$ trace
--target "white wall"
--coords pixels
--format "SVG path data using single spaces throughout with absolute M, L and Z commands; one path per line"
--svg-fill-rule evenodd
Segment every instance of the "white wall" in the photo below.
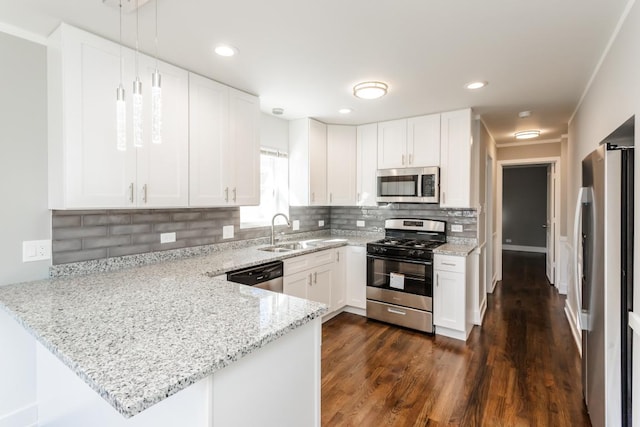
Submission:
M 286 152 L 288 152 L 289 126 L 289 121 L 261 112 L 260 141 L 261 146 L 270 148 Z
M 46 84 L 46 47 L 5 34 L 0 32 L 0 53 L 2 60 L 0 71 L 0 133 L 2 152 L 0 159 L 0 198 L 3 202 L 0 219 L 0 285 L 48 277 L 49 261 L 26 263 L 21 262 L 22 240 L 50 239 L 50 213 L 47 209 L 47 155 Z M 0 426 L 28 425 L 31 411 L 20 411 L 35 402 L 35 343 L 33 338 L 9 316 L 0 310 Z

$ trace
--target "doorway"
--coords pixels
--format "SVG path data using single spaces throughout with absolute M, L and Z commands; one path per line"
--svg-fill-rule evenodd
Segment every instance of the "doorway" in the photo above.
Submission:
M 559 244 L 558 226 L 560 202 L 559 198 L 560 178 L 560 158 L 555 156 L 550 158 L 525 159 L 498 161 L 496 197 L 497 201 L 496 224 L 497 237 L 495 241 L 496 266 L 497 280 L 502 280 L 502 250 L 506 249 L 546 253 L 546 264 L 545 269 L 549 283 L 558 286 L 558 276 L 557 255 Z M 505 212 L 504 198 L 505 184 L 505 170 L 516 168 L 528 168 L 536 166 L 542 168 L 541 172 L 543 176 L 544 195 L 543 200 L 537 202 L 543 213 L 536 223 L 528 225 L 529 228 L 536 227 L 538 236 L 544 236 L 532 244 L 516 244 L 511 237 L 504 234 L 503 226 L 506 215 L 513 215 L 510 211 Z M 509 182 L 515 185 L 520 194 L 527 202 L 530 192 L 526 182 Z M 512 242 L 507 242 L 508 238 Z

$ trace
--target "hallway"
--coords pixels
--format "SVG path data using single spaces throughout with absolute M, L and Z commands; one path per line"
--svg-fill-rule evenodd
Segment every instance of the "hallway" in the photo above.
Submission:
M 545 254 L 503 252 L 504 279 L 488 299 L 488 306 L 482 329 L 475 327 L 466 343 L 438 336 L 431 336 L 373 321 L 345 312 L 323 325 L 322 370 L 322 426 L 423 426 L 427 425 L 484 426 L 590 426 L 581 396 L 580 359 L 564 313 L 564 300 L 545 279 Z

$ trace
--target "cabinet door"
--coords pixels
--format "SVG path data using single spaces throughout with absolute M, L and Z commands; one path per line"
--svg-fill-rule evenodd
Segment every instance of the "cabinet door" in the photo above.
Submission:
M 313 278 L 312 270 L 307 270 L 283 277 L 283 294 L 289 295 L 307 299 L 308 298 L 308 290 L 311 286 L 311 282 Z
M 367 278 L 366 265 L 366 248 L 359 246 L 346 246 L 346 272 L 347 294 L 346 304 L 357 308 L 366 309 L 366 282 Z
M 356 171 L 357 187 L 357 191 L 356 198 L 358 206 L 376 206 L 377 186 L 376 176 L 377 166 L 377 131 L 378 127 L 376 123 L 357 127 Z
M 382 169 L 404 167 L 408 166 L 406 157 L 407 137 L 407 119 L 396 120 L 378 123 L 378 154 L 377 152 L 378 169 Z
M 118 45 L 72 27 L 62 24 L 49 39 L 48 57 L 49 135 L 49 146 L 50 208 L 114 208 L 135 206 L 130 190 L 136 179 L 136 153 L 132 146 L 130 118 L 127 124 L 127 151 L 117 151 L 116 146 L 116 89 L 120 82 L 120 49 Z M 131 92 L 133 53 L 128 49 L 121 49 L 126 66 L 123 81 L 127 96 L 127 112 L 131 111 Z
M 465 279 L 464 274 L 445 271 L 441 271 L 435 270 L 434 303 L 434 324 L 440 326 L 456 330 L 465 331 Z
M 229 126 L 230 132 L 229 136 L 230 146 L 233 153 L 233 182 L 230 192 L 230 203 L 241 206 L 260 205 L 260 143 L 259 139 L 260 121 L 259 98 L 231 88 L 229 88 Z
M 335 311 L 342 308 L 346 305 L 346 291 L 347 281 L 346 283 L 348 257 L 347 256 L 347 251 L 348 247 L 342 247 L 335 249 L 335 260 L 333 272 L 331 295 L 331 311 Z
M 141 54 L 140 59 L 140 78 L 143 83 L 143 131 L 144 147 L 137 150 L 137 190 L 138 207 L 188 207 L 189 185 L 189 121 L 188 72 L 166 63 L 158 62 L 158 68 L 161 75 L 162 99 L 162 117 L 161 144 L 151 143 L 151 77 L 156 68 L 156 60 Z
M 327 130 L 327 175 L 329 198 L 329 205 L 336 206 L 352 206 L 356 204 L 356 128 L 352 126 L 328 125 Z
M 311 284 L 308 289 L 307 298 L 314 301 L 326 304 L 331 308 L 332 299 L 331 294 L 333 278 L 333 270 L 334 264 L 330 263 L 313 269 Z
M 408 119 L 407 134 L 407 162 L 410 167 L 427 167 L 440 165 L 440 113 L 431 115 L 412 118 Z
M 471 184 L 470 180 L 471 172 L 471 156 L 472 148 L 471 125 L 471 109 L 465 109 L 441 114 L 441 162 L 440 177 L 441 193 L 440 206 L 466 208 L 471 207 Z
M 229 173 L 229 166 L 227 150 L 229 146 L 227 138 L 228 132 L 228 87 L 195 74 L 189 74 L 189 161 L 190 183 L 190 206 L 222 206 L 228 204 L 228 188 L 227 177 Z
M 318 205 L 323 206 L 327 205 L 327 125 L 313 120 L 309 120 L 309 166 L 310 198 L 310 205 Z

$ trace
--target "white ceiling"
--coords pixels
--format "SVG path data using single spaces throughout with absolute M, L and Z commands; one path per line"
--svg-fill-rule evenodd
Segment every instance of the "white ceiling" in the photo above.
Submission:
M 162 59 L 232 86 L 260 96 L 263 111 L 268 112 L 274 107 L 285 108 L 284 118 L 314 117 L 326 123 L 359 124 L 469 107 L 479 113 L 498 143 L 513 142 L 513 132 L 526 127 L 539 127 L 542 131 L 541 139 L 556 139 L 567 132 L 567 123 L 603 53 L 629 0 L 325 0 L 312 2 L 308 0 L 238 0 L 216 1 L 194 0 L 158 0 L 159 28 L 159 55 Z M 0 21 L 45 37 L 62 21 L 116 41 L 118 37 L 118 9 L 103 5 L 102 0 L 0 0 Z M 390 85 L 389 94 L 380 100 L 367 101 L 354 98 L 350 91 L 354 84 L 366 80 L 382 80 Z M 140 8 L 140 49 L 153 54 L 154 4 L 152 0 Z M 212 54 L 212 48 L 223 41 L 240 49 L 236 58 L 222 58 Z M 135 36 L 135 13 L 124 17 L 124 43 L 133 47 Z M 471 80 L 486 80 L 490 85 L 473 93 L 462 86 Z M 531 109 L 531 118 L 518 120 L 517 112 Z M 337 109 L 350 106 L 355 111 L 348 116 L 340 115 Z

